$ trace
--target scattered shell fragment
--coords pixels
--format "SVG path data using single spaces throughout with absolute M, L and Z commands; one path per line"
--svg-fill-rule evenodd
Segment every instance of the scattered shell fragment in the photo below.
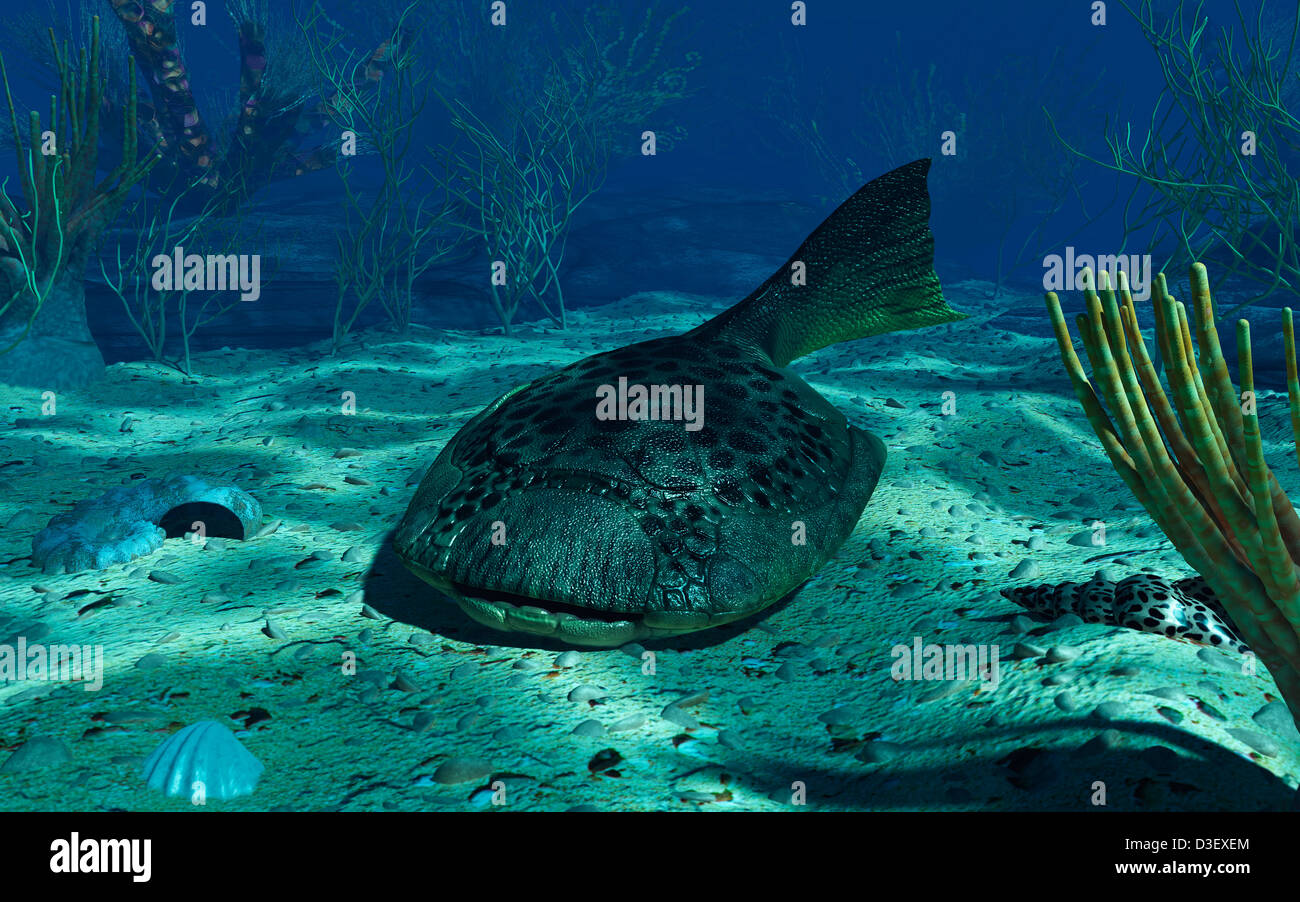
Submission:
M 46 736 L 33 736 L 15 750 L 0 768 L 0 773 L 10 774 L 36 770 L 60 765 L 72 761 L 72 756 L 67 746 L 58 738 Z

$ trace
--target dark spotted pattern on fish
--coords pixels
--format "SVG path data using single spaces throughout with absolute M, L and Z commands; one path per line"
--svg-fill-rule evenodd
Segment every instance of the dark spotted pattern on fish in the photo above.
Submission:
M 826 562 L 852 531 L 879 478 L 886 452 L 879 439 L 849 423 L 787 364 L 794 358 L 836 341 L 960 319 L 945 302 L 933 270 L 924 177 L 929 161 L 919 161 L 871 182 L 830 216 L 793 256 L 808 266 L 808 285 L 791 286 L 787 264 L 740 305 L 684 335 L 647 341 L 589 357 L 507 393 L 462 427 L 431 465 L 394 537 L 395 548 L 413 572 L 458 601 L 471 617 L 495 627 L 551 635 L 576 644 L 605 645 L 696 630 L 755 613 L 791 591 Z M 598 390 L 622 379 L 638 385 L 702 386 L 703 428 L 689 429 L 681 419 L 601 419 L 596 416 Z

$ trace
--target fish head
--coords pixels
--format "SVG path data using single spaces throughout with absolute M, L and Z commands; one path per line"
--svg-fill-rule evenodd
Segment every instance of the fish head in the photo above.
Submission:
M 554 637 L 576 645 L 607 646 L 701 630 L 753 614 L 787 594 L 812 573 L 852 530 L 878 478 L 885 451 L 878 439 L 854 428 L 804 381 L 751 350 L 708 348 L 684 336 L 642 343 L 592 357 L 515 390 L 494 402 L 453 437 L 424 476 L 393 539 L 396 552 L 414 573 L 452 598 L 474 619 L 491 627 Z M 636 407 L 637 385 L 660 402 L 654 410 Z

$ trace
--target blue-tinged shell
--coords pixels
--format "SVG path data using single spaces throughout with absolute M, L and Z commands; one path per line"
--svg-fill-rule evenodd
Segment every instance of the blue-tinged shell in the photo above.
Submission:
M 186 529 L 194 517 L 205 519 L 222 509 L 239 524 L 240 538 L 250 538 L 260 525 L 261 503 L 236 486 L 211 484 L 199 477 L 177 474 L 165 477 L 141 480 L 112 489 L 101 496 L 81 501 L 69 510 L 55 516 L 33 539 L 32 563 L 48 574 L 73 573 L 89 569 L 100 569 L 151 554 L 160 549 L 168 533 L 162 525 L 171 516 L 184 514 L 179 525 Z M 222 528 L 222 535 L 237 535 Z
M 181 729 L 166 739 L 149 755 L 144 764 L 143 773 L 149 787 L 171 796 L 192 796 L 196 791 L 195 783 L 201 783 L 206 798 L 227 799 L 253 792 L 264 768 L 254 755 L 245 748 L 228 728 L 215 721 L 203 721 Z

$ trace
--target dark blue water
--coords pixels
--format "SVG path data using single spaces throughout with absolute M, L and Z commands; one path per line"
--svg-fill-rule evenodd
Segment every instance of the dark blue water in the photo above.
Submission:
M 608 3 L 590 38 L 584 31 L 584 3 L 523 0 L 509 4 L 505 28 L 491 26 L 480 4 L 460 1 L 414 3 L 407 15 L 411 67 L 449 103 L 466 102 L 489 121 L 501 111 L 503 96 L 528 106 L 549 61 L 596 60 L 606 75 L 634 73 L 615 94 L 598 96 L 599 114 L 620 102 L 645 111 L 618 120 L 603 188 L 574 211 L 559 269 L 569 307 L 591 306 L 644 289 L 732 291 L 730 280 L 686 262 L 640 265 L 622 260 L 593 275 L 592 258 L 610 255 L 605 236 L 616 221 L 672 206 L 682 229 L 644 237 L 665 247 L 653 257 L 667 259 L 673 243 L 722 242 L 779 262 L 857 184 L 921 155 L 935 158 L 931 180 L 938 269 L 944 280 L 975 278 L 1040 293 L 1044 256 L 1074 244 L 1081 252 L 1104 253 L 1144 246 L 1141 229 L 1124 240 L 1124 203 L 1134 183 L 1106 169 L 1105 130 L 1129 124 L 1142 131 L 1164 87 L 1154 52 L 1129 13 L 1112 3 L 1106 25 L 1091 24 L 1088 7 L 1053 3 L 816 3 L 799 27 L 784 4 L 713 1 L 683 11 L 675 4 Z M 330 322 L 318 312 L 333 303 L 333 264 L 343 193 L 336 166 L 297 178 L 268 180 L 238 206 L 249 227 L 273 212 L 282 218 L 266 228 L 273 238 L 296 226 L 307 240 L 241 239 L 277 259 L 259 310 L 237 307 L 194 334 L 194 346 L 293 344 L 326 336 Z M 123 44 L 121 26 L 107 3 L 54 1 L 6 13 L 13 25 L 1 42 L 19 109 L 45 110 L 53 79 L 41 25 L 84 42 L 90 15 L 101 15 L 106 52 Z M 210 3 L 201 26 L 180 15 L 178 30 L 195 100 L 218 149 L 229 144 L 238 102 L 239 65 L 234 21 L 221 3 Z M 483 250 L 470 241 L 460 254 L 419 274 L 414 320 L 429 326 L 494 326 L 482 280 Z M 362 61 L 392 35 L 403 5 L 327 2 L 320 30 L 336 39 L 316 59 Z M 422 111 L 405 123 L 405 197 L 439 197 L 440 158 L 435 151 L 457 139 L 448 106 L 426 94 Z M 277 1 L 265 9 L 268 76 L 300 85 L 308 107 L 320 101 L 311 57 L 303 53 L 309 5 Z M 111 361 L 146 353 L 115 297 L 104 291 L 98 265 L 88 265 L 91 323 Z M 339 138 L 341 124 L 326 120 L 298 126 L 287 145 L 301 153 Z M 381 160 L 363 153 L 350 166 L 351 185 L 362 193 L 380 186 Z M 115 112 L 101 143 L 100 175 L 119 159 Z M 681 69 L 670 102 L 645 101 L 664 71 Z M 642 129 L 673 136 L 653 157 L 639 153 Z M 1231 3 L 1205 7 L 1212 26 L 1236 26 Z M 361 327 L 385 322 L 374 303 L 357 320 Z M 119 64 L 109 93 L 121 97 L 125 89 Z M 130 232 L 138 226 L 125 211 L 113 224 Z M 6 157 L 0 169 L 16 185 L 14 159 Z M 518 315 L 535 319 L 541 308 L 526 302 Z M 788 203 L 761 215 L 754 202 Z M 943 134 L 951 130 L 956 142 L 945 151 Z M 100 249 L 112 259 L 112 233 Z

